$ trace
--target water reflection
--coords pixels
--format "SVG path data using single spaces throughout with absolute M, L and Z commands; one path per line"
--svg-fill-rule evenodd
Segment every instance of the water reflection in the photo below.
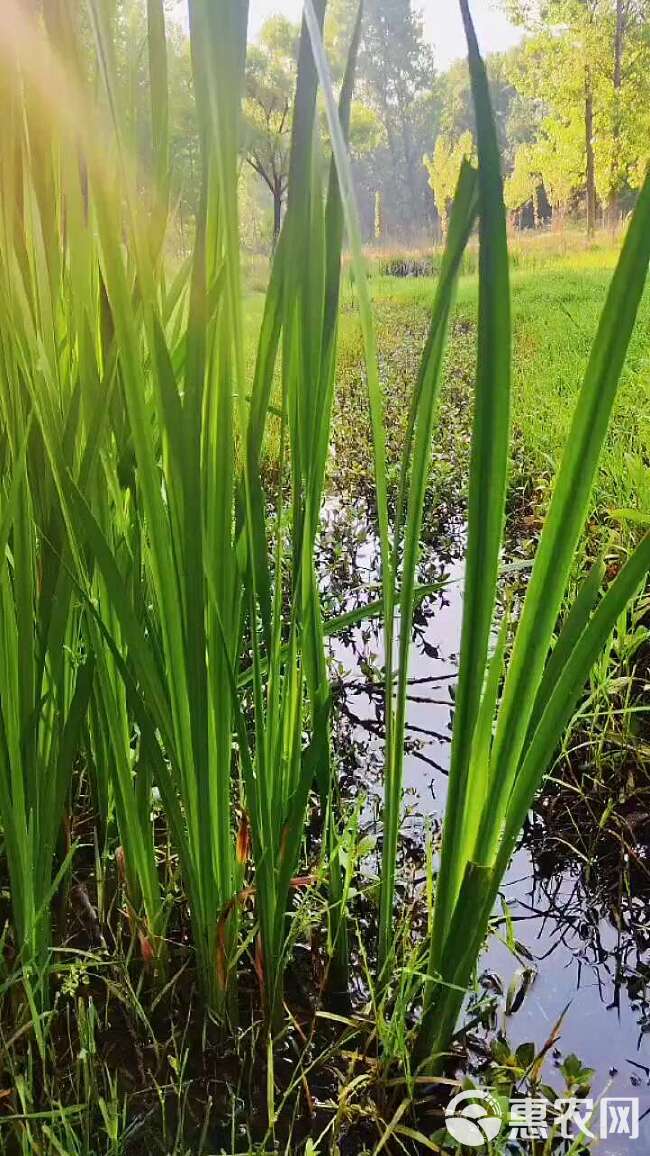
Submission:
M 650 1108 L 650 1023 L 648 980 L 650 976 L 650 893 L 646 885 L 628 891 L 616 886 L 617 902 L 612 902 L 612 880 L 587 869 L 578 852 L 560 842 L 541 800 L 537 815 L 530 818 L 502 889 L 516 940 L 534 976 L 517 1012 L 505 1018 L 505 992 L 521 964 L 498 934 L 492 937 L 480 965 L 486 977 L 499 977 L 494 993 L 491 1029 L 505 1030 L 512 1046 L 530 1040 L 540 1048 L 568 1004 L 557 1049 L 564 1055 L 574 1051 L 585 1064 L 596 1069 L 595 1096 L 610 1084 L 612 1094 L 641 1096 L 641 1113 Z M 421 582 L 448 580 L 444 590 L 420 604 L 413 633 L 404 786 L 403 856 L 421 864 L 424 824 L 438 825 L 444 806 L 462 611 L 463 527 L 457 524 L 444 557 L 430 549 L 419 576 Z M 350 629 L 330 643 L 335 695 L 335 743 L 343 788 L 356 796 L 362 786 L 368 798 L 363 821 L 381 838 L 379 825 L 383 761 L 383 657 L 381 623 L 375 620 Z M 326 507 L 319 564 L 328 613 L 337 614 L 377 598 L 379 554 L 372 523 L 362 509 L 351 511 L 334 501 Z

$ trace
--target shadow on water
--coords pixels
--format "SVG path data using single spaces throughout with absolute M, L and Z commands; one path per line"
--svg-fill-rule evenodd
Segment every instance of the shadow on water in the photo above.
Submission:
M 531 1040 L 541 1049 L 565 1010 L 560 1036 L 550 1062 L 558 1064 L 571 1052 L 596 1072 L 591 1093 L 639 1097 L 642 1120 L 640 1141 L 617 1141 L 616 1152 L 650 1150 L 650 889 L 641 885 L 632 888 L 600 876 L 599 871 L 554 828 L 549 798 L 543 796 L 528 821 L 501 892 L 510 918 L 499 920 L 480 961 L 480 987 L 488 998 L 481 1001 L 481 1027 L 475 1030 L 483 1040 L 501 1031 L 512 1048 Z M 418 578 L 421 582 L 447 581 L 444 590 L 423 602 L 416 615 L 411 653 L 407 742 L 404 776 L 402 843 L 403 865 L 422 866 L 425 829 L 438 833 L 446 799 L 454 693 L 462 618 L 464 525 L 458 521 L 447 541 L 444 557 L 430 544 Z M 383 655 L 381 622 L 374 620 L 354 627 L 331 642 L 331 663 L 336 702 L 334 739 L 343 793 L 353 797 L 366 793 L 363 821 L 379 847 L 383 760 Z M 379 567 L 378 546 L 371 519 L 358 505 L 353 511 L 334 500 L 325 508 L 319 563 L 326 613 L 340 613 L 376 598 Z M 368 867 L 378 871 L 378 861 Z

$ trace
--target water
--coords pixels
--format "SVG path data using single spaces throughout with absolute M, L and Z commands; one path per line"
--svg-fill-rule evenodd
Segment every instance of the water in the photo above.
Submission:
M 548 850 L 547 825 L 540 816 L 530 820 L 503 886 L 517 943 L 523 945 L 523 957 L 517 959 L 497 935 L 491 939 L 481 960 L 481 972 L 490 978 L 490 990 L 498 989 L 492 1029 L 502 1029 L 512 1047 L 532 1040 L 540 1050 L 564 1011 L 557 1048 L 562 1058 L 574 1052 L 585 1066 L 596 1069 L 591 1093 L 640 1097 L 641 1136 L 637 1142 L 610 1138 L 598 1149 L 609 1154 L 650 1151 L 650 1012 L 647 983 L 650 972 L 650 905 L 646 897 L 630 895 L 612 911 L 607 889 L 595 875 L 586 878 L 583 862 L 568 849 L 561 864 Z M 417 616 L 411 652 L 407 748 L 404 772 L 404 806 L 403 845 L 415 852 L 422 846 L 424 823 L 439 824 L 446 798 L 454 688 L 460 639 L 463 587 L 462 528 L 460 524 L 443 560 L 432 553 L 423 569 L 422 580 L 449 579 L 444 591 L 425 602 Z M 378 829 L 383 759 L 382 687 L 381 682 L 382 646 L 379 621 L 355 627 L 331 642 L 331 654 L 338 681 L 337 747 L 344 755 L 344 772 L 359 793 L 359 776 L 369 797 L 364 818 L 370 828 Z M 357 603 L 346 593 L 353 586 L 377 582 L 377 541 L 362 513 L 351 516 L 334 502 L 327 507 L 323 540 L 323 589 L 335 613 Z M 511 981 L 521 975 L 522 965 L 533 968 L 536 975 L 516 1013 L 505 1016 L 506 996 Z M 562 1079 L 552 1066 L 562 1059 L 552 1053 L 546 1060 L 544 1081 L 561 1090 Z M 357 602 L 377 596 L 360 593 Z

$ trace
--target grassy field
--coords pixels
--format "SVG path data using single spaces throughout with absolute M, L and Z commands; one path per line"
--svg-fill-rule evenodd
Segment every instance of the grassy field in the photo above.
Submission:
M 619 248 L 607 233 L 588 246 L 582 233 L 523 237 L 514 241 L 511 253 L 513 328 L 513 453 L 509 489 L 515 506 L 522 490 L 538 514 L 545 509 L 553 475 L 557 469 Z M 594 490 L 592 529 L 611 527 L 624 541 L 637 537 L 640 527 L 650 516 L 650 293 L 647 289 L 632 340 Z M 406 395 L 413 382 L 425 338 L 436 284 L 436 276 L 392 276 L 379 272 L 387 265 L 437 263 L 437 254 L 370 254 L 371 286 L 376 315 L 384 399 L 390 416 L 388 437 L 390 464 L 396 466 L 404 428 Z M 469 411 L 474 367 L 478 275 L 473 271 L 461 275 L 441 401 L 440 419 L 434 438 L 432 484 L 441 507 L 448 506 L 449 486 L 458 500 L 462 500 L 462 476 L 471 415 Z M 370 431 L 363 374 L 361 338 L 353 292 L 348 282 L 342 305 L 332 470 L 346 486 L 363 479 L 370 467 Z M 258 268 L 247 301 L 248 350 L 252 363 L 264 299 L 257 286 L 263 274 Z M 464 261 L 471 269 L 477 259 L 470 248 Z
M 514 345 L 513 417 L 518 455 L 511 478 L 512 485 L 525 481 L 542 487 L 542 496 L 559 463 L 573 409 L 619 249 L 603 242 L 587 249 L 579 236 L 567 250 L 561 242 L 543 251 L 534 237 L 517 253 L 511 267 Z M 599 522 L 608 522 L 608 511 L 629 509 L 650 518 L 650 291 L 646 291 L 617 397 L 615 409 L 593 496 Z M 384 356 L 386 394 L 400 393 L 400 382 L 411 380 L 434 292 L 435 279 L 376 276 L 371 283 L 378 317 L 380 351 Z M 475 326 L 478 285 L 476 274 L 467 274 L 460 279 L 454 334 L 452 338 L 443 407 L 449 404 L 454 377 L 472 351 L 462 349 L 467 325 Z M 348 372 L 354 365 L 358 337 L 355 319 L 348 315 L 343 326 L 340 359 Z M 343 387 L 339 405 L 344 413 L 347 398 Z M 449 430 L 439 431 L 447 438 Z

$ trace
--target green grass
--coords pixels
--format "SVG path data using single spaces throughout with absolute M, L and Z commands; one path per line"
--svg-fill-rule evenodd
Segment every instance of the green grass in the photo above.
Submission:
M 511 268 L 513 339 L 513 415 L 514 435 L 510 489 L 513 509 L 521 502 L 521 488 L 525 489 L 527 513 L 544 513 L 549 480 L 558 465 L 620 245 L 607 236 L 586 249 L 583 237 L 569 232 L 563 245 L 556 244 L 541 260 L 529 241 Z M 638 535 L 639 523 L 630 518 L 610 518 L 608 511 L 635 510 L 650 518 L 650 289 L 646 289 L 629 349 L 593 491 L 594 530 L 618 524 L 624 540 Z M 387 416 L 388 467 L 395 475 L 404 429 L 406 400 L 426 336 L 436 277 L 372 276 L 370 287 L 376 319 L 381 379 Z M 462 473 L 466 459 L 467 411 L 463 403 L 471 388 L 479 278 L 472 273 L 460 276 L 441 396 L 442 416 L 433 449 L 431 504 L 448 505 L 462 502 Z M 333 437 L 336 450 L 329 468 L 332 480 L 345 487 L 366 484 L 371 463 L 370 431 L 361 372 L 362 342 L 348 275 L 342 297 Z M 263 310 L 263 294 L 249 291 L 245 305 L 247 347 L 251 357 Z
M 596 563 L 558 624 L 585 519 L 589 511 L 594 479 L 645 283 L 649 257 L 650 177 L 646 180 L 611 281 L 572 418 L 526 590 L 504 665 L 510 622 L 504 615 L 493 654 L 489 654 L 497 607 L 510 437 L 511 387 L 511 327 L 509 267 L 499 154 L 487 82 L 466 0 L 461 0 L 477 124 L 479 252 L 477 350 L 469 477 L 463 617 L 447 799 L 429 945 L 422 1022 L 416 1036 L 416 1055 L 421 1064 L 438 1068 L 447 1052 L 501 881 L 527 813 L 592 668 L 615 623 L 646 576 L 650 558 L 650 535 L 645 535 L 599 601 L 604 565 Z M 318 71 L 328 102 L 328 116 L 342 191 L 358 305 L 371 418 L 374 480 L 384 599 L 385 709 L 385 798 L 383 816 L 384 855 L 380 888 L 379 975 L 389 975 L 395 864 L 385 850 L 396 846 L 399 823 L 406 691 L 412 608 L 409 591 L 418 557 L 428 458 L 446 331 L 458 267 L 476 210 L 466 192 L 466 170 L 461 170 L 448 240 L 433 303 L 429 333 L 413 388 L 394 508 L 392 553 L 390 548 L 385 425 L 376 336 L 349 164 L 338 133 L 324 58 L 309 0 L 305 9 Z M 399 605 L 401 641 L 397 660 L 394 651 L 394 611 Z M 395 590 L 400 556 L 405 560 L 401 594 Z
M 598 267 L 604 263 L 613 268 L 622 239 L 622 231 L 599 230 L 590 240 L 580 229 L 568 226 L 557 230 L 522 231 L 510 230 L 508 237 L 509 260 L 512 271 L 539 271 L 560 265 L 583 268 Z M 441 265 L 442 249 L 439 244 L 410 250 L 396 247 L 384 249 L 369 245 L 366 251 L 369 275 L 373 280 L 394 277 L 402 279 L 416 277 L 437 276 Z M 462 275 L 478 274 L 479 243 L 475 236 L 470 241 L 463 255 L 461 266 Z M 260 277 L 259 265 L 255 273 Z
M 23 1151 L 33 1148 L 28 1123 L 60 1114 L 48 1090 L 67 980 L 78 995 L 68 931 L 51 917 L 55 898 L 64 914 L 69 873 L 83 859 L 83 882 L 74 891 L 91 922 L 101 925 L 87 890 L 95 892 L 117 951 L 86 952 L 81 969 L 122 970 L 143 1032 L 153 1037 L 147 1016 L 185 989 L 179 1013 L 195 1031 L 197 1056 L 205 1053 L 210 1026 L 235 1039 L 241 1001 L 264 1045 L 268 1134 L 273 1137 L 277 1044 L 306 1038 L 286 1003 L 283 977 L 295 943 L 316 926 L 325 941 L 314 1014 L 327 988 L 347 994 L 347 898 L 353 885 L 348 817 L 340 810 L 330 739 L 331 683 L 326 637 L 350 621 L 324 622 L 316 567 L 316 542 L 329 473 L 348 470 L 349 501 L 363 488 L 374 500 L 381 560 L 380 597 L 363 614 L 382 612 L 385 656 L 384 809 L 378 928 L 372 971 L 379 1000 L 391 992 L 401 1008 L 397 1027 L 422 1006 L 421 1026 L 409 1038 L 428 1071 L 441 1065 L 488 928 L 498 890 L 529 806 L 615 624 L 620 624 L 650 565 L 650 535 L 631 551 L 600 597 L 605 565 L 596 563 L 577 592 L 569 583 L 650 255 L 650 180 L 641 195 L 594 331 L 584 332 L 551 452 L 526 441 L 527 415 L 513 447 L 536 474 L 555 473 L 517 623 L 501 614 L 501 564 L 511 426 L 510 272 L 495 126 L 486 81 L 465 1 L 480 167 L 462 170 L 436 285 L 418 285 L 419 302 L 381 299 L 384 283 L 365 272 L 347 144 L 360 16 L 352 36 L 345 79 L 335 98 L 321 40 L 326 0 L 304 0 L 286 215 L 263 302 L 243 303 L 237 172 L 248 6 L 235 0 L 191 0 L 192 60 L 203 174 L 192 259 L 170 277 L 163 255 L 169 207 L 166 41 L 163 0 L 148 0 L 148 57 L 151 106 L 145 175 L 141 171 L 104 4 L 88 0 L 93 69 L 79 68 L 72 0 L 59 0 L 56 22 L 32 26 L 21 6 L 10 24 L 20 71 L 10 71 L 1 95 L 7 128 L 0 143 L 0 823 L 11 886 L 11 950 L 2 954 L 12 1040 L 26 1038 L 14 1081 L 13 1132 Z M 431 491 L 432 445 L 438 495 L 467 489 L 467 568 L 447 805 L 430 925 L 414 946 L 418 966 L 397 972 L 395 903 L 411 636 Z M 94 982 L 98 998 L 66 1005 L 71 1054 L 94 1054 L 96 1030 L 122 997 Z M 336 373 L 344 227 L 353 274 L 358 323 L 343 301 L 344 339 Z M 374 308 L 392 310 L 390 340 L 402 358 L 399 395 L 377 336 Z M 474 222 L 479 221 L 478 279 L 462 284 L 453 325 L 458 277 Z M 316 97 L 320 85 L 333 151 L 327 178 L 320 155 Z M 330 453 L 332 414 L 354 431 L 345 454 Z M 105 1096 L 101 1110 L 107 1132 L 117 1129 L 117 1095 Z M 96 1072 L 84 1067 L 73 1098 L 89 1100 Z M 550 367 L 525 383 L 524 416 Z M 437 412 L 444 379 L 457 424 Z M 184 1043 L 169 1065 L 183 1087 Z M 117 902 L 104 907 L 104 885 L 112 870 Z M 536 255 L 529 276 L 541 279 L 549 254 Z M 539 350 L 544 313 L 563 311 L 539 299 Z M 85 832 L 83 848 L 67 837 L 71 825 Z M 63 1127 L 81 1106 L 65 1101 Z M 399 310 L 421 311 L 419 330 Z
M 513 334 L 513 414 L 516 455 L 512 484 L 545 485 L 558 464 L 618 251 L 617 247 L 602 247 L 593 250 L 551 254 L 542 268 L 511 270 Z M 592 504 L 602 522 L 610 510 L 632 508 L 650 516 L 650 475 L 648 453 L 650 442 L 650 290 L 646 290 L 618 391 L 612 421 L 596 477 Z M 395 389 L 398 398 L 423 342 L 435 278 L 373 278 L 372 291 L 378 319 L 378 342 L 385 366 L 387 396 Z M 460 277 L 455 318 L 460 327 L 452 338 L 442 405 L 451 405 L 467 360 L 464 320 L 475 325 L 478 286 L 475 274 Z M 360 344 L 355 319 L 349 314 L 341 327 L 340 360 L 345 381 L 349 376 L 351 396 L 355 394 L 355 368 Z M 341 420 L 345 421 L 345 391 L 340 402 Z

